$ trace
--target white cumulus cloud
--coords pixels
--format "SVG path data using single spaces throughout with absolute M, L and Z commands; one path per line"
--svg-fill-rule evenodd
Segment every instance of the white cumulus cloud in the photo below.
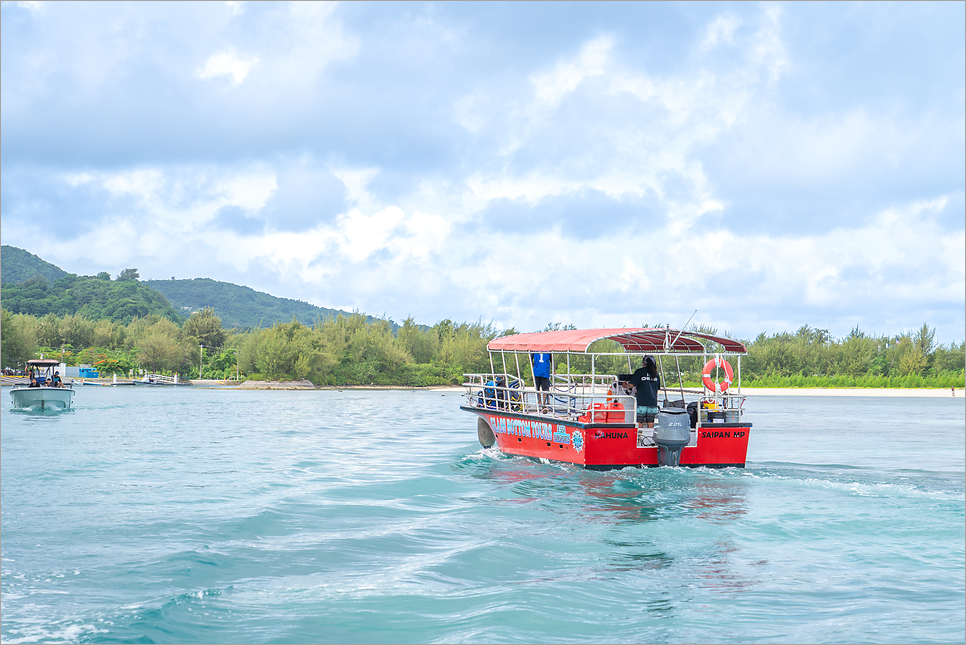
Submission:
M 211 55 L 203 68 L 196 70 L 196 77 L 206 80 L 222 77 L 228 77 L 234 85 L 240 85 L 259 61 L 257 57 L 247 58 L 240 57 L 232 48 L 228 50 Z

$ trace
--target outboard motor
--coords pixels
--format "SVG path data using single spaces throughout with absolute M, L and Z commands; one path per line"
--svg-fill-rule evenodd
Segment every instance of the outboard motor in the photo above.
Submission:
M 678 408 L 665 408 L 659 411 L 654 429 L 653 439 L 658 446 L 658 464 L 664 466 L 678 466 L 682 449 L 690 442 L 690 422 L 689 415 L 686 409 Z

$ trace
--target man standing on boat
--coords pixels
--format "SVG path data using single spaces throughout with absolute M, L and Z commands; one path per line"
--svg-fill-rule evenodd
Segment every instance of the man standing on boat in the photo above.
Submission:
M 537 397 L 539 405 L 545 405 L 549 404 L 550 377 L 552 369 L 552 355 L 549 353 L 536 353 L 531 356 L 535 386 L 538 393 Z M 540 391 L 548 392 L 548 394 L 540 395 Z
M 638 423 L 645 423 L 648 428 L 653 428 L 658 411 L 657 403 L 660 386 L 660 378 L 658 374 L 655 361 L 652 356 L 644 356 L 642 367 L 635 371 L 629 382 L 636 387 L 636 415 Z

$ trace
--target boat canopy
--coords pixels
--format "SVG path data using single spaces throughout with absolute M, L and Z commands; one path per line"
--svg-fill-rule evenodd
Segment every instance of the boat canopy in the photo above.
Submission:
M 726 353 L 745 354 L 747 350 L 743 344 L 736 340 L 696 332 L 682 331 L 665 328 L 617 328 L 612 329 L 564 330 L 518 334 L 490 340 L 487 347 L 491 351 L 528 352 L 563 352 L 586 353 L 589 346 L 596 341 L 606 339 L 617 341 L 628 353 L 688 353 L 703 354 L 708 352 L 698 339 L 707 340 L 720 344 Z
M 53 359 L 32 359 L 27 361 L 27 366 L 44 367 L 55 367 L 60 365 L 60 361 Z

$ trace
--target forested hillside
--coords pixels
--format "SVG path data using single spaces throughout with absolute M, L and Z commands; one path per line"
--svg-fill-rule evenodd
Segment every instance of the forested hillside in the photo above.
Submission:
M 289 322 L 294 319 L 304 324 L 313 325 L 317 319 L 335 318 L 340 315 L 349 316 L 350 312 L 320 307 L 301 301 L 277 297 L 242 286 L 206 278 L 178 280 L 148 280 L 141 282 L 163 294 L 174 307 L 183 311 L 199 311 L 209 306 L 220 319 L 226 328 L 250 329 L 268 327 L 279 322 Z M 367 315 L 366 320 L 371 322 L 376 319 Z
M 37 276 L 43 276 L 49 283 L 69 275 L 69 273 L 20 248 L 4 245 L 0 249 L 0 265 L 1 270 L 0 281 L 4 284 L 17 284 Z
M 136 318 L 156 315 L 180 324 L 185 318 L 168 303 L 163 295 L 137 281 L 136 269 L 128 269 L 113 281 L 106 272 L 94 277 L 69 274 L 50 283 L 44 276 L 35 276 L 17 284 L 2 284 L 2 307 L 11 312 L 41 317 L 50 314 L 61 316 L 76 314 L 91 320 L 105 320 L 127 324 Z
M 302 301 L 276 297 L 247 287 L 205 278 L 181 280 L 140 280 L 136 269 L 127 269 L 113 281 L 108 273 L 103 272 L 94 277 L 71 274 L 22 249 L 4 245 L 2 249 L 2 295 L 4 308 L 13 313 L 21 313 L 39 317 L 51 314 L 59 316 L 78 314 L 89 319 L 128 323 L 136 317 L 158 315 L 180 324 L 193 312 L 209 307 L 218 315 L 226 329 L 253 329 L 296 320 L 307 325 L 314 325 L 318 321 L 352 314 L 345 311 L 315 306 Z M 389 320 L 390 329 L 396 331 L 400 326 Z M 363 316 L 369 323 L 378 320 L 371 316 Z

